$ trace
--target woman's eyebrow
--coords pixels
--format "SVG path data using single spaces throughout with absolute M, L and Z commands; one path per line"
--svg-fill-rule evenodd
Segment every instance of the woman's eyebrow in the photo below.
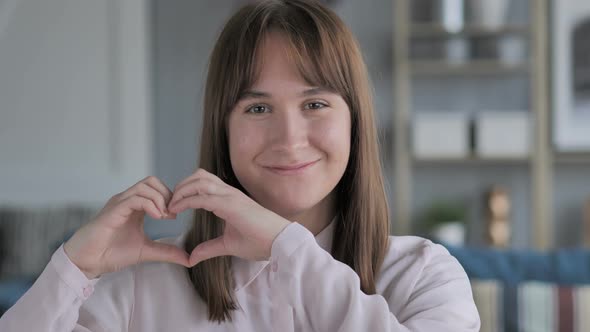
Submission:
M 238 99 L 239 100 L 258 98 L 269 98 L 273 96 L 269 93 L 255 90 L 247 90 L 242 93 Z M 316 95 L 324 93 L 335 93 L 330 89 L 319 87 L 312 87 L 314 88 L 307 89 L 300 93 L 300 96 L 304 97 L 309 96 Z

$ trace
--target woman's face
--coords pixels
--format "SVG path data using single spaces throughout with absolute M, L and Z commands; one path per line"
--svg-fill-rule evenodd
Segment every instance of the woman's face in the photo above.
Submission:
M 229 118 L 229 146 L 232 168 L 242 186 L 261 205 L 285 217 L 294 217 L 306 212 L 331 194 L 344 172 L 349 160 L 351 127 L 350 111 L 344 99 L 339 94 L 308 85 L 300 75 L 295 65 L 289 61 L 286 51 L 286 41 L 280 33 L 273 32 L 268 34 L 258 56 L 261 64 L 258 79 L 233 108 Z

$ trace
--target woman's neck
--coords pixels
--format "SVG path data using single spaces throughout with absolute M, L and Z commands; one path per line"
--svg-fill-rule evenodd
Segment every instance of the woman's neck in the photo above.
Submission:
M 335 200 L 336 202 L 335 192 L 331 192 L 321 201 L 313 207 L 297 215 L 285 217 L 291 221 L 295 221 L 305 227 L 316 236 L 318 234 L 331 222 L 335 215 L 336 207 Z

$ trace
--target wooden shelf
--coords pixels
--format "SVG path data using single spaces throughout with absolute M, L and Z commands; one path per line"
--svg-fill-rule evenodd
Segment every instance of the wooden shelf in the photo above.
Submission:
M 578 164 L 582 165 L 586 165 L 590 164 L 590 153 L 562 153 L 556 152 L 553 157 L 554 163 L 559 164 L 570 165 L 574 165 Z
M 430 76 L 437 75 L 464 75 L 468 76 L 473 75 L 488 75 L 511 74 L 519 74 L 528 72 L 529 65 L 527 63 L 517 64 L 509 64 L 494 60 L 474 60 L 464 63 L 453 63 L 442 60 L 410 60 L 410 72 L 414 75 Z
M 445 38 L 455 36 L 478 37 L 488 37 L 501 36 L 509 34 L 518 34 L 525 35 L 529 33 L 528 27 L 524 25 L 507 25 L 496 29 L 492 29 L 483 26 L 467 25 L 462 29 L 456 32 L 450 31 L 440 24 L 436 23 L 413 23 L 410 28 L 410 37 L 415 38 Z
M 526 158 L 485 158 L 477 157 L 455 158 L 419 158 L 413 157 L 413 163 L 417 166 L 428 166 L 451 165 L 474 165 L 478 166 L 493 165 L 491 166 L 497 165 L 501 166 L 512 165 L 525 165 L 531 162 Z

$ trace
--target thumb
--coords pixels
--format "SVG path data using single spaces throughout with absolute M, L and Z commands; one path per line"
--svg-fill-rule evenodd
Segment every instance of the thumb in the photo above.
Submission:
M 189 259 L 188 253 L 184 250 L 177 247 L 173 245 L 154 241 L 150 241 L 145 244 L 140 257 L 140 262 L 147 262 L 151 261 L 166 262 L 174 263 L 188 267 Z
M 194 266 L 200 262 L 208 259 L 220 256 L 226 256 L 230 254 L 224 244 L 223 235 L 214 239 L 203 242 L 196 246 L 193 250 L 190 256 L 189 262 L 190 266 Z

